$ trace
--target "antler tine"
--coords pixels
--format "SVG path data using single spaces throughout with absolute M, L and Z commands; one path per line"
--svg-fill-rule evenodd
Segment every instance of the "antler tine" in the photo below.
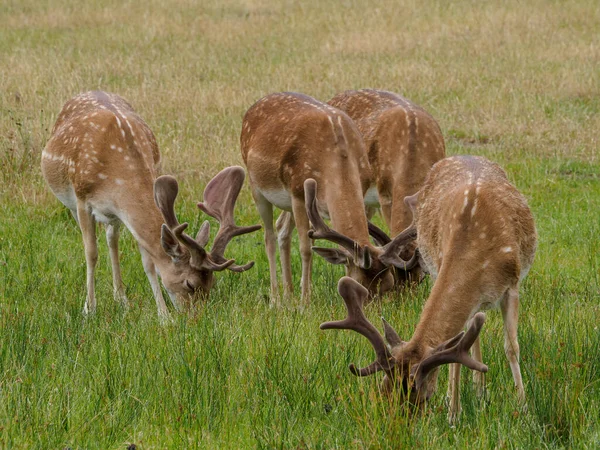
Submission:
M 373 347 L 376 353 L 376 360 L 371 364 L 364 368 L 358 369 L 352 364 L 349 368 L 352 373 L 357 376 L 365 376 L 373 374 L 379 371 L 384 370 L 389 376 L 393 376 L 392 372 L 395 362 L 380 333 L 368 320 L 364 314 L 362 308 L 362 304 L 368 295 L 368 291 L 364 287 L 354 280 L 349 277 L 343 277 L 338 284 L 338 292 L 343 297 L 348 313 L 346 319 L 339 321 L 326 322 L 320 325 L 320 329 L 346 329 L 355 331 L 367 338 Z
M 174 208 L 174 203 L 178 193 L 178 183 L 174 177 L 168 175 L 164 175 L 157 178 L 154 183 L 154 196 L 155 202 L 162 214 L 166 224 L 171 229 L 173 229 L 179 225 Z
M 453 338 L 437 347 L 431 356 L 422 361 L 415 369 L 416 373 L 416 384 L 417 390 L 419 390 L 430 372 L 434 369 L 444 364 L 455 363 L 459 363 L 473 370 L 484 372 L 488 372 L 488 367 L 484 364 L 477 361 L 470 357 L 469 350 L 478 336 L 481 330 L 485 320 L 485 313 L 479 312 L 473 318 L 470 326 L 466 333 L 462 332 Z
M 198 203 L 198 207 L 204 212 L 218 221 L 220 226 L 214 241 L 210 254 L 211 259 L 217 263 L 222 263 L 227 261 L 224 257 L 224 253 L 227 246 L 233 237 L 253 232 L 261 228 L 259 225 L 240 227 L 236 225 L 233 212 L 237 198 L 243 185 L 245 177 L 245 172 L 243 168 L 238 166 L 233 166 L 224 169 L 220 172 L 209 182 L 204 191 L 204 202 Z M 252 261 L 242 266 L 232 264 L 228 266 L 229 270 L 240 272 L 247 270 L 253 266 L 254 262 Z
M 377 245 L 381 246 L 385 246 L 391 242 L 391 238 L 380 228 L 376 226 L 376 225 L 369 221 L 368 226 L 369 235 L 376 241 Z
M 314 229 L 308 232 L 309 238 L 314 239 L 325 239 L 341 246 L 353 255 L 363 250 L 354 240 L 328 227 L 320 215 L 318 211 L 316 198 L 317 184 L 315 180 L 310 178 L 305 180 L 304 184 L 305 198 L 305 205 L 308 217 Z
M 383 253 L 380 257 L 380 259 L 385 265 L 392 266 L 408 271 L 415 267 L 419 262 L 419 255 L 417 249 L 409 261 L 403 260 L 399 255 L 405 245 L 417 238 L 417 229 L 414 221 L 409 227 L 404 230 L 390 242 L 383 247 Z
M 204 269 L 212 271 L 221 271 L 231 266 L 234 262 L 234 260 L 225 260 L 222 262 L 214 262 L 202 245 L 184 232 L 188 225 L 186 222 L 174 228 L 173 232 L 178 240 L 189 250 L 191 256 L 190 265 L 198 269 Z

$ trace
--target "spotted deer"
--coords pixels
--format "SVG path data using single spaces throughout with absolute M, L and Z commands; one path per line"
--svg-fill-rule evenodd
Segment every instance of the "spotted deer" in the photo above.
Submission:
M 379 206 L 391 236 L 395 236 L 410 225 L 412 218 L 410 210 L 404 203 L 404 198 L 414 194 L 419 190 L 433 164 L 445 157 L 445 144 L 440 128 L 435 119 L 422 108 L 399 95 L 388 91 L 369 89 L 345 91 L 335 96 L 327 103 L 343 111 L 353 120 L 364 139 L 373 176 L 374 185 L 369 189 L 365 198 L 365 202 L 372 212 Z M 391 239 L 385 233 L 370 222 L 370 232 L 380 246 L 387 244 Z M 401 256 L 408 259 L 414 251 L 416 244 L 413 240 L 403 248 Z M 420 270 L 418 265 L 411 275 L 418 278 Z M 406 272 L 398 271 L 397 278 L 402 279 Z
M 112 267 L 114 297 L 126 305 L 127 301 L 119 263 L 118 244 L 120 225 L 125 224 L 138 243 L 144 269 L 151 285 L 160 317 L 168 317 L 168 312 L 157 276 L 157 271 L 173 303 L 180 310 L 192 305 L 198 297 L 207 296 L 214 282 L 213 272 L 227 269 L 239 272 L 249 269 L 253 262 L 240 266 L 224 258 L 224 251 L 232 237 L 258 230 L 260 226 L 236 227 L 233 217 L 234 205 L 245 178 L 245 171 L 240 167 L 229 167 L 214 177 L 204 191 L 204 203 L 197 204 L 200 209 L 220 222 L 220 227 L 210 252 L 205 249 L 210 233 L 208 220 L 204 223 L 195 240 L 185 233 L 187 223 L 178 224 L 173 205 L 178 192 L 178 182 L 171 176 L 156 177 L 160 156 L 155 138 L 149 127 L 125 100 L 117 95 L 104 92 L 89 92 L 78 95 L 67 102 L 60 113 L 49 140 L 42 154 L 41 163 L 43 175 L 53 193 L 73 214 L 82 232 L 87 268 L 87 294 L 84 309 L 85 314 L 95 312 L 94 272 L 98 256 L 96 233 L 96 222 L 104 223 Z
M 461 364 L 477 371 L 473 376 L 477 389 L 481 393 L 487 366 L 483 365 L 478 335 L 484 320 L 482 310 L 499 306 L 504 320 L 505 350 L 519 398 L 523 401 L 525 396 L 519 363 L 519 348 L 517 330 L 519 297 L 518 290 L 519 282 L 526 276 L 534 259 L 537 237 L 532 215 L 524 197 L 508 180 L 506 174 L 498 165 L 480 157 L 458 156 L 444 159 L 434 165 L 420 190 L 406 200 L 413 212 L 414 220 L 408 230 L 416 229 L 418 248 L 426 267 L 435 281 L 412 338 L 404 342 L 387 322 L 383 322 L 388 347 L 375 327 L 365 317 L 361 309 L 368 293 L 361 286 L 346 279 L 340 282 L 339 291 L 346 303 L 348 316 L 344 321 L 323 323 L 321 329 L 351 329 L 367 337 L 375 349 L 376 361 L 364 369 L 349 368 L 354 375 L 365 376 L 384 370 L 383 390 L 389 391 L 396 386 L 401 386 L 413 402 L 421 403 L 430 398 L 437 386 L 438 366 L 456 362 L 450 370 L 449 387 L 450 420 L 456 418 L 460 411 L 459 377 Z M 472 345 L 473 359 L 466 354 Z M 466 324 L 469 328 L 465 335 L 462 331 Z
M 275 231 L 273 224 L 273 206 L 293 214 L 281 214 L 277 222 L 278 236 L 285 292 L 289 296 L 293 291 L 290 258 L 291 236 L 294 226 L 298 228 L 302 266 L 301 296 L 306 304 L 310 300 L 311 256 L 311 239 L 328 239 L 342 247 L 341 249 L 312 247 L 312 250 L 331 262 L 345 265 L 348 274 L 367 287 L 371 293 L 384 292 L 393 286 L 393 278 L 389 270 L 390 265 L 406 266 L 413 263 L 401 260 L 395 253 L 397 244 L 394 240 L 385 247 L 375 247 L 370 242 L 363 198 L 371 182 L 371 173 L 363 140 L 351 119 L 343 112 L 303 94 L 285 92 L 267 95 L 250 107 L 244 116 L 240 140 L 242 156 L 247 167 L 250 185 L 256 205 L 265 227 L 265 245 L 270 268 L 271 300 L 274 305 L 279 301 L 276 264 Z M 333 231 L 320 219 L 320 215 L 331 218 Z M 310 222 L 320 225 L 309 237 Z M 314 212 L 309 222 L 309 211 Z

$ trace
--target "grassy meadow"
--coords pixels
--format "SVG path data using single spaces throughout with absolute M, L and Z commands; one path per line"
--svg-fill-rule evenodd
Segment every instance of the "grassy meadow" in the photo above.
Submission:
M 0 6 L 0 407 L 0 448 L 124 449 L 133 442 L 140 449 L 183 448 L 600 448 L 600 9 L 596 0 L 545 0 L 492 2 L 427 0 L 371 1 L 162 0 L 132 1 L 4 0 Z M 245 274 L 221 273 L 210 298 L 194 317 L 174 314 L 173 324 L 161 325 L 134 239 L 124 230 L 121 239 L 121 261 L 131 307 L 127 312 L 113 300 L 108 252 L 103 232 L 99 231 L 100 255 L 96 277 L 97 315 L 84 319 L 85 262 L 80 232 L 70 214 L 47 189 L 40 174 L 40 156 L 62 104 L 77 93 L 95 88 L 115 92 L 127 98 L 155 132 L 163 157 L 162 172 L 175 175 L 181 184 L 177 213 L 196 230 L 204 218 L 195 206 L 208 180 L 221 168 L 242 162 L 239 147 L 242 114 L 267 92 L 299 91 L 325 101 L 342 90 L 366 87 L 394 90 L 426 108 L 439 122 L 450 154 L 480 154 L 500 163 L 529 201 L 538 225 L 539 245 L 534 267 L 522 285 L 519 330 L 527 409 L 520 408 L 504 352 L 501 312 L 490 311 L 481 337 L 484 362 L 489 365 L 486 397 L 476 397 L 468 371 L 463 368 L 461 421 L 449 427 L 445 403 L 447 369 L 442 369 L 438 391 L 423 413 L 415 415 L 377 390 L 381 375 L 358 380 L 347 370 L 348 363 L 367 364 L 373 359 L 373 350 L 365 338 L 348 331 L 319 331 L 319 324 L 346 314 L 335 285 L 344 272 L 317 259 L 314 268 L 314 299 L 309 309 L 297 309 L 299 299 L 280 309 L 269 308 L 268 267 L 260 232 L 237 238 L 227 250 L 237 261 L 256 260 L 256 266 Z M 415 288 L 391 294 L 367 307 L 366 313 L 376 325 L 381 314 L 408 340 L 432 284 L 428 281 Z M 238 224 L 260 223 L 246 185 L 237 206 Z M 299 292 L 300 258 L 295 244 L 292 264 Z

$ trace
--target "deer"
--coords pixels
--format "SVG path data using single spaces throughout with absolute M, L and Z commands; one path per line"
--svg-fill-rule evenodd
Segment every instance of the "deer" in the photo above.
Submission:
M 370 165 L 373 171 L 374 184 L 368 189 L 365 199 L 370 219 L 378 206 L 381 210 L 382 215 L 391 236 L 396 236 L 412 223 L 412 213 L 404 203 L 404 198 L 414 194 L 419 190 L 433 164 L 445 157 L 445 143 L 440 127 L 434 118 L 422 108 L 409 100 L 393 92 L 372 89 L 346 90 L 336 95 L 326 103 L 344 111 L 355 123 L 365 141 Z M 391 241 L 388 235 L 369 221 L 369 230 L 377 245 L 385 245 Z M 411 272 L 396 271 L 397 282 L 404 282 L 406 273 L 412 279 L 418 280 L 421 276 L 422 269 L 418 264 Z M 402 250 L 401 257 L 410 258 L 416 247 L 416 241 L 408 242 Z
M 468 156 L 455 156 L 441 160 L 433 166 L 420 190 L 405 199 L 413 214 L 413 222 L 403 233 L 416 230 L 418 253 L 434 282 L 411 339 L 404 342 L 388 322 L 383 319 L 384 337 L 366 318 L 362 309 L 368 294 L 361 286 L 348 279 L 341 279 L 338 289 L 345 302 L 348 314 L 346 320 L 322 323 L 320 329 L 346 329 L 355 331 L 367 338 L 375 349 L 376 359 L 370 366 L 359 369 L 352 365 L 349 370 L 356 376 L 366 376 L 385 371 L 381 391 L 390 392 L 399 385 L 411 402 L 422 405 L 436 391 L 439 366 L 451 363 L 448 391 L 450 421 L 454 421 L 461 413 L 459 385 L 461 364 L 474 370 L 474 380 L 478 393 L 483 393 L 484 375 L 488 368 L 482 362 L 479 334 L 485 318 L 481 310 L 500 307 L 504 322 L 504 350 L 510 366 L 519 400 L 524 403 L 525 395 L 519 362 L 520 352 L 517 335 L 519 296 L 519 284 L 531 269 L 537 244 L 537 235 L 533 218 L 524 196 L 510 183 L 504 170 L 498 165 L 482 157 Z M 466 353 L 472 347 L 473 358 Z M 468 332 L 461 331 L 467 325 Z
M 229 167 L 221 171 L 209 182 L 204 191 L 204 202 L 198 203 L 199 209 L 219 222 L 219 228 L 210 251 L 205 248 L 210 238 L 210 223 L 204 222 L 194 239 L 184 232 L 189 224 L 178 222 L 174 207 L 179 187 L 175 178 L 167 175 L 157 177 L 160 155 L 156 139 L 150 128 L 127 101 L 116 94 L 99 91 L 81 93 L 65 103 L 57 119 L 48 142 L 41 156 L 42 173 L 51 191 L 70 210 L 81 230 L 85 252 L 87 293 L 83 310 L 84 316 L 96 311 L 95 282 L 94 274 L 98 256 L 96 222 L 104 223 L 112 270 L 114 298 L 127 308 L 128 302 L 120 269 L 118 244 L 121 224 L 125 225 L 137 242 L 142 259 L 142 263 L 156 301 L 159 317 L 168 318 L 169 314 L 158 279 L 158 274 L 176 310 L 186 310 L 193 306 L 199 298 L 206 298 L 214 284 L 214 272 L 228 270 L 241 273 L 253 267 L 253 261 L 241 266 L 224 257 L 225 248 L 233 237 L 258 230 L 261 226 L 238 227 L 235 223 L 233 213 L 235 203 L 245 178 L 244 168 L 237 166 Z
M 276 239 L 279 246 L 285 295 L 289 298 L 293 293 L 290 256 L 292 232 L 295 226 L 298 230 L 302 268 L 301 290 L 304 305 L 310 302 L 312 251 L 333 263 L 345 265 L 347 273 L 366 287 L 372 295 L 388 291 L 393 285 L 393 277 L 389 270 L 390 266 L 407 267 L 415 263 L 398 258 L 396 241 L 392 240 L 384 247 L 376 247 L 370 243 L 367 219 L 364 204 L 364 196 L 371 183 L 372 175 L 362 137 L 351 119 L 343 112 L 304 94 L 284 92 L 270 94 L 257 101 L 244 115 L 240 140 L 242 156 L 247 169 L 252 194 L 264 227 L 264 238 L 270 273 L 271 306 L 279 305 L 279 297 L 276 260 Z M 312 239 L 328 239 L 342 248 L 312 247 Z M 283 211 L 276 222 L 277 236 L 273 224 L 275 206 Z M 320 214 L 331 219 L 333 231 L 320 219 Z M 309 234 L 311 222 L 323 225 Z M 314 212 L 309 221 L 310 210 Z

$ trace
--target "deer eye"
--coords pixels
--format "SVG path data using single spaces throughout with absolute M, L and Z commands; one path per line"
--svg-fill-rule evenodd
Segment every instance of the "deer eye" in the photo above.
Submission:
M 195 290 L 194 286 L 187 280 L 185 280 L 185 285 L 188 290 L 193 293 Z

